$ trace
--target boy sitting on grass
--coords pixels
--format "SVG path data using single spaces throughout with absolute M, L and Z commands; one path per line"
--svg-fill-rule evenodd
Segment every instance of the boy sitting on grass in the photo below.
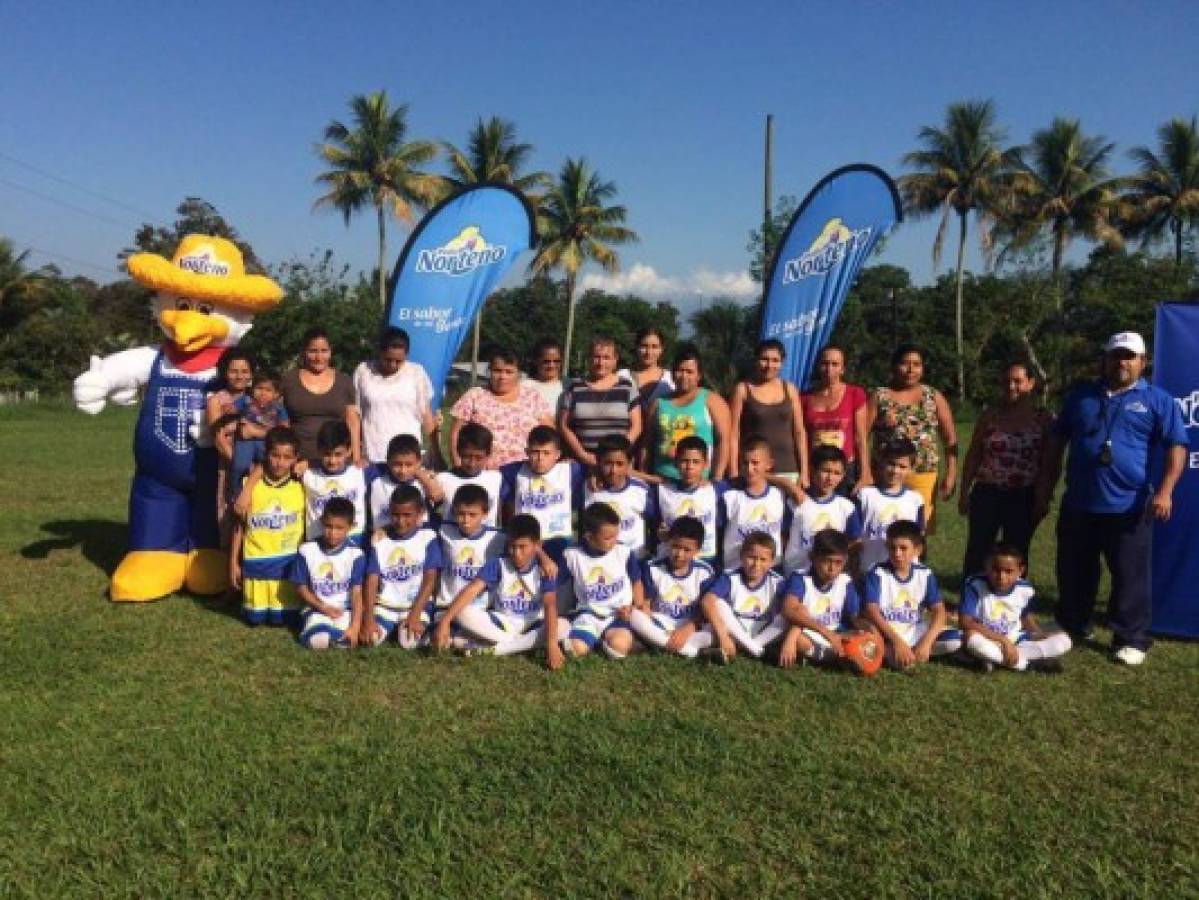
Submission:
M 589 480 L 584 489 L 582 509 L 596 502 L 608 503 L 620 516 L 620 544 L 633 550 L 639 560 L 644 559 L 647 553 L 646 523 L 657 517 L 650 487 L 645 480 L 632 476 L 632 443 L 623 435 L 608 435 L 600 440 L 596 451 L 595 484 Z
M 915 462 L 916 446 L 907 440 L 896 440 L 886 445 L 881 451 L 877 485 L 863 487 L 859 493 L 859 502 L 862 525 L 862 546 L 860 558 L 860 572 L 864 574 L 888 558 L 886 534 L 888 527 L 895 522 L 903 520 L 914 523 L 923 535 L 925 520 L 924 502 L 920 493 L 905 486 Z
M 688 658 L 695 658 L 699 652 L 711 646 L 713 641 L 712 631 L 705 623 L 700 602 L 708 583 L 716 576 L 711 567 L 697 558 L 704 536 L 703 526 L 696 518 L 685 516 L 675 520 L 667 536 L 667 558 L 643 566 L 643 588 L 649 611 L 634 608 L 630 615 L 630 626 L 638 638 L 646 645 Z
M 775 565 L 776 547 L 773 536 L 758 530 L 746 536 L 740 548 L 740 567 L 717 576 L 708 587 L 702 598 L 702 608 L 718 643 L 703 654 L 717 663 L 727 664 L 735 658 L 738 646 L 756 658 L 762 658 L 770 646 L 784 635 L 788 625 L 780 614 L 783 578 L 771 569 Z
M 822 445 L 813 450 L 809 462 L 812 479 L 808 494 L 798 503 L 792 502 L 792 518 L 784 555 L 784 571 L 788 573 L 808 569 L 815 535 L 826 528 L 846 534 L 852 550 L 862 534 L 862 521 L 855 502 L 836 493 L 846 475 L 848 464 L 844 453 L 838 446 Z
M 946 614 L 935 575 L 918 560 L 925 547 L 922 528 L 915 522 L 900 519 L 887 527 L 885 541 L 888 559 L 872 568 L 865 576 L 863 586 L 863 618 L 886 645 L 886 664 L 894 668 L 910 670 L 936 656 L 954 653 L 961 647 L 961 632 L 945 629 Z
M 393 491 L 387 517 L 389 526 L 374 536 L 366 567 L 365 598 L 361 643 L 372 646 L 381 644 L 395 634 L 401 646 L 413 650 L 417 640 L 402 624 L 414 608 L 421 610 L 422 622 L 427 626 L 431 618 L 430 602 L 437 587 L 439 573 L 444 564 L 437 532 L 424 524 L 425 510 L 424 494 L 413 484 L 403 484 Z
M 799 657 L 817 664 L 831 664 L 843 656 L 841 636 L 852 630 L 860 612 L 858 594 L 846 570 L 850 551 L 850 541 L 842 531 L 826 528 L 816 533 L 810 545 L 810 566 L 805 570 L 793 572 L 787 579 L 784 589 L 783 615 L 790 625 L 780 650 L 779 663 L 782 668 L 791 668 Z M 814 457 L 824 448 L 818 448 Z
M 968 578 L 963 589 L 960 611 L 961 626 L 966 637 L 965 650 L 979 662 L 980 671 L 990 672 L 995 664 L 1016 671 L 1030 671 L 1056 674 L 1062 671 L 1061 657 L 1071 649 L 1072 642 L 1068 634 L 1058 631 L 1047 633 L 1040 630 L 1032 610 L 1034 588 L 1024 579 L 1025 561 L 1021 550 L 1010 544 L 997 544 L 987 558 L 985 576 L 979 575 Z
M 448 471 L 438 472 L 429 486 L 429 501 L 436 506 L 441 521 L 454 521 L 452 506 L 458 490 L 465 485 L 478 485 L 486 492 L 489 504 L 484 522 L 489 528 L 497 528 L 500 523 L 500 510 L 503 476 L 498 469 L 488 468 L 493 446 L 493 436 L 490 430 L 480 424 L 471 422 L 463 425 L 458 434 L 455 447 L 459 463 Z
M 547 649 L 547 664 L 551 670 L 558 670 L 565 660 L 558 642 L 560 638 L 554 582 L 543 574 L 538 558 L 542 540 L 539 521 L 531 515 L 519 514 L 512 517 L 506 528 L 507 546 L 503 556 L 489 560 L 458 595 L 439 620 L 432 636 L 433 649 L 444 649 L 450 646 L 452 639 L 451 627 L 456 624 L 470 637 L 483 645 L 466 649 L 468 655 L 493 654 L 499 656 L 521 653 L 543 646 Z M 481 596 L 485 605 L 477 603 Z
M 581 657 L 593 651 L 598 643 L 611 659 L 623 659 L 633 648 L 635 641 L 627 623 L 633 608 L 644 608 L 644 597 L 639 564 L 633 551 L 619 543 L 620 516 L 605 503 L 594 503 L 584 509 L 580 517 L 581 540 L 579 545 L 567 548 L 559 575 L 558 590 L 563 596 L 572 597 L 576 611 L 572 619 L 569 633 L 561 645 L 568 656 Z
M 321 531 L 319 539 L 302 544 L 291 576 L 300 598 L 307 606 L 299 639 L 304 647 L 320 650 L 335 647 L 351 647 L 357 644 L 362 608 L 362 586 L 365 575 L 365 553 L 351 542 L 350 536 L 355 520 L 355 510 L 351 501 L 343 497 L 332 497 L 324 505 L 321 515 Z

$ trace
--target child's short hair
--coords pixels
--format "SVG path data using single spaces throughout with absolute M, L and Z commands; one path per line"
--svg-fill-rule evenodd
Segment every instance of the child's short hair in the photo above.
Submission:
M 508 540 L 513 541 L 520 539 L 527 539 L 539 543 L 541 539 L 541 531 L 539 522 L 534 516 L 527 514 L 517 514 L 510 520 L 505 529 Z
M 905 457 L 914 462 L 917 452 L 917 448 L 913 442 L 905 438 L 896 438 L 885 443 L 881 452 L 881 457 L 884 462 L 892 461 Z
M 741 552 L 757 547 L 768 549 L 773 557 L 777 554 L 777 546 L 774 537 L 767 532 L 763 531 L 754 531 L 747 535 L 744 540 L 741 547 Z
M 677 443 L 674 455 L 676 459 L 681 456 L 685 451 L 696 450 L 707 459 L 709 449 L 706 441 L 701 437 L 697 435 L 690 435 L 683 438 Z
M 452 502 L 452 509 L 457 509 L 464 506 L 477 506 L 482 508 L 485 512 L 490 509 L 491 503 L 490 496 L 483 486 L 475 484 L 465 484 L 458 488 L 454 495 Z
M 300 442 L 297 433 L 291 428 L 287 426 L 277 426 L 268 430 L 265 437 L 264 448 L 267 453 L 280 446 L 290 446 L 298 453 Z
M 908 520 L 898 520 L 887 526 L 885 538 L 887 544 L 902 539 L 908 539 L 916 546 L 921 548 L 925 546 L 924 536 L 919 526 L 916 522 Z
M 344 497 L 332 497 L 326 503 L 321 515 L 321 522 L 334 518 L 345 519 L 351 526 L 355 520 L 355 509 L 352 501 Z
M 620 453 L 631 460 L 633 451 L 632 444 L 626 436 L 621 434 L 611 434 L 603 436 L 598 442 L 595 455 L 598 460 L 611 453 Z
M 392 493 L 389 500 L 389 506 L 415 506 L 422 509 L 424 505 L 424 497 L 420 490 L 414 485 L 399 485 Z
M 261 368 L 254 371 L 251 381 L 251 389 L 262 384 L 271 384 L 277 391 L 279 386 L 279 380 L 276 374 L 270 369 Z
M 325 421 L 318 430 L 316 443 L 318 452 L 324 454 L 340 447 L 350 447 L 352 442 L 349 428 L 345 421 L 339 420 Z
M 706 533 L 703 523 L 697 518 L 693 516 L 679 516 L 671 525 L 668 532 L 668 541 L 677 538 L 686 539 L 695 541 L 698 546 L 702 547 Z
M 459 453 L 468 449 L 477 450 L 489 456 L 492 452 L 493 438 L 491 431 L 481 424 L 471 422 L 464 425 L 459 431 L 456 442 L 456 448 Z
M 620 523 L 620 516 L 609 504 L 601 502 L 594 502 L 585 508 L 580 516 L 579 529 L 582 534 L 596 534 L 600 528 L 607 525 L 619 527 Z
M 848 556 L 850 545 L 849 539 L 844 533 L 831 528 L 826 528 L 819 531 L 814 535 L 810 554 L 811 558 L 821 558 L 833 556 Z
M 832 445 L 825 444 L 817 447 L 812 451 L 809 460 L 809 469 L 815 471 L 822 465 L 829 462 L 839 463 L 843 468 L 847 468 L 849 462 L 842 448 Z
M 420 456 L 422 451 L 420 441 L 412 434 L 397 434 L 391 438 L 388 444 L 385 458 L 389 459 L 399 456 Z
M 527 441 L 527 446 L 532 447 L 542 447 L 550 444 L 560 451 L 561 449 L 561 439 L 555 428 L 545 425 L 538 425 L 531 429 L 528 434 Z
M 749 453 L 760 450 L 765 450 L 767 454 L 773 457 L 772 449 L 767 438 L 759 434 L 751 434 L 742 440 L 740 446 L 740 455 L 744 456 Z
M 988 563 L 992 560 L 998 557 L 1005 557 L 1013 559 L 1022 567 L 1026 564 L 1025 554 L 1016 546 L 1009 542 L 998 542 L 991 548 L 986 557 Z

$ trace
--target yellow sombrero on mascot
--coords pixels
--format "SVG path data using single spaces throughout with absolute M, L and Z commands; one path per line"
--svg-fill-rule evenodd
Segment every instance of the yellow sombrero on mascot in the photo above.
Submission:
M 181 241 L 171 261 L 150 252 L 130 256 L 126 267 L 137 282 L 156 291 L 153 307 L 166 339 L 159 348 L 138 348 L 91 360 L 91 367 L 74 381 L 75 404 L 85 412 L 97 414 L 109 399 L 124 406 L 136 402 L 138 388 L 146 388 L 134 438 L 135 473 L 129 501 L 129 549 L 113 575 L 110 594 L 114 601 L 145 601 L 161 598 L 185 587 L 196 594 L 218 594 L 227 588 L 227 560 L 220 548 L 216 514 L 217 459 L 204 418 L 206 394 L 213 389 L 219 355 L 249 332 L 254 314 L 274 308 L 284 292 L 268 277 L 245 274 L 241 252 L 232 242 L 218 237 L 190 234 Z

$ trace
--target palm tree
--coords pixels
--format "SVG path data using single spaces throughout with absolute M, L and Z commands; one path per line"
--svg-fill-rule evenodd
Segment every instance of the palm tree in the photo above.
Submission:
M 610 246 L 638 241 L 638 237 L 634 231 L 623 226 L 627 210 L 621 205 L 605 206 L 617 193 L 615 183 L 601 179 L 598 172 L 592 171 L 585 158 L 574 159 L 568 158 L 563 165 L 556 182 L 549 188 L 538 211 L 537 222 L 539 245 L 530 267 L 534 274 L 560 268 L 564 272 L 568 311 L 563 363 L 569 370 L 575 311 L 575 287 L 579 271 L 588 260 L 597 262 L 608 272 L 619 272 L 619 256 Z
M 1176 265 L 1181 265 L 1184 232 L 1199 222 L 1199 134 L 1196 117 L 1189 122 L 1177 117 L 1158 128 L 1158 153 L 1140 145 L 1129 152 L 1138 165 L 1139 172 L 1126 180 L 1127 190 L 1123 198 L 1126 210 L 1124 230 L 1131 235 L 1139 235 L 1146 244 L 1159 239 L 1167 229 L 1173 237 Z
M 1111 177 L 1107 162 L 1115 146 L 1100 136 L 1086 136 L 1077 121 L 1058 117 L 1046 128 L 1035 132 L 1029 145 L 1011 150 L 1013 199 L 1002 227 L 1010 236 L 1010 247 L 1023 247 L 1048 227 L 1052 243 L 1052 270 L 1055 281 L 1059 280 L 1064 253 L 1072 239 L 1079 235 L 1117 250 L 1123 243 L 1115 224 L 1120 179 Z M 1062 295 L 1058 292 L 1058 305 L 1060 310 Z
M 493 115 L 486 123 L 480 118 L 468 136 L 466 149 L 462 150 L 447 142 L 442 145 L 448 157 L 451 174 L 446 180 L 446 189 L 455 189 L 483 182 L 495 182 L 510 185 L 528 197 L 534 207 L 539 199 L 529 193 L 545 187 L 553 180 L 548 173 L 540 171 L 521 174 L 534 149 L 531 144 L 517 142 L 515 124 Z M 477 376 L 482 312 L 481 308 L 474 322 L 472 345 L 472 382 Z
M 328 187 L 328 192 L 315 201 L 314 208 L 331 207 L 341 212 L 347 225 L 352 215 L 366 206 L 374 206 L 377 215 L 379 252 L 378 267 L 380 305 L 386 303 L 386 282 L 385 265 L 386 243 L 385 225 L 387 211 L 409 224 L 414 219 L 413 207 L 430 203 L 441 191 L 441 179 L 417 168 L 431 161 L 437 154 L 437 145 L 428 141 L 406 141 L 408 107 L 404 104 L 392 109 L 385 90 L 364 96 L 357 95 L 351 99 L 352 127 L 335 120 L 325 128 L 325 142 L 317 147 L 318 155 L 331 168 L 317 176 L 316 182 Z
M 901 177 L 899 183 L 907 213 L 915 219 L 938 213 L 942 214 L 932 250 L 934 268 L 939 265 L 945 235 L 951 213 L 956 213 L 959 225 L 959 240 L 956 265 L 956 338 L 959 398 L 965 399 L 963 328 L 963 267 L 969 215 L 973 212 L 979 227 L 980 242 L 986 255 L 991 251 L 990 230 L 996 216 L 1004 206 L 1006 179 L 1010 158 L 999 146 L 1003 139 L 1003 131 L 997 126 L 992 100 L 953 103 L 948 107 L 943 127 L 923 126 L 918 133 L 921 149 L 906 154 L 902 162 L 918 171 Z
M 11 239 L 0 237 L 0 326 L 10 328 L 21 318 L 23 305 L 42 284 L 38 276 L 28 271 L 26 264 L 30 254 L 29 249 L 18 253 Z

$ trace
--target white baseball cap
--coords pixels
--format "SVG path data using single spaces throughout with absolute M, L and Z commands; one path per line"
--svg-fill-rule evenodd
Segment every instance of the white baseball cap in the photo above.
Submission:
M 1126 350 L 1142 356 L 1146 355 L 1146 348 L 1144 340 L 1138 332 L 1118 332 L 1109 338 L 1104 346 L 1104 351 L 1109 352 L 1120 350 Z

